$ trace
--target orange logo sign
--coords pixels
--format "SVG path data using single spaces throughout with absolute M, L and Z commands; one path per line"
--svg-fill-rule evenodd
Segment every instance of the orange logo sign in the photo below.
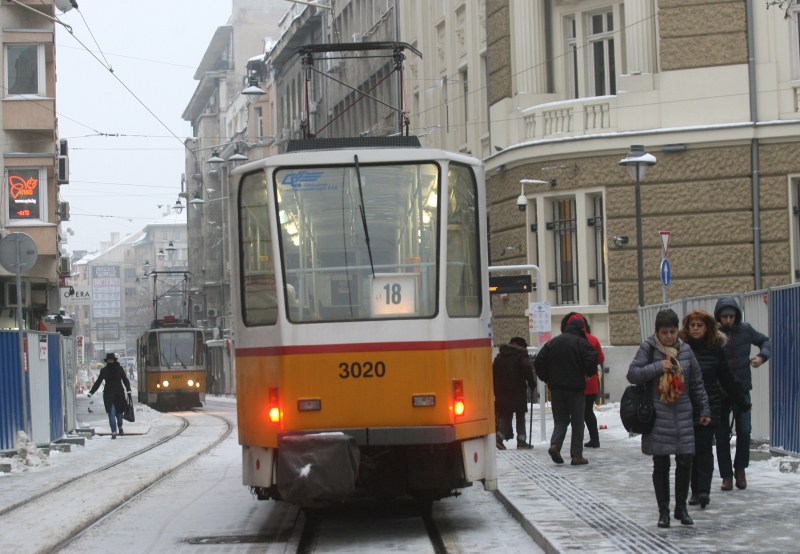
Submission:
M 22 196 L 33 196 L 34 192 L 38 185 L 38 180 L 33 177 L 29 177 L 27 180 L 18 175 L 9 175 L 10 195 L 15 200 Z

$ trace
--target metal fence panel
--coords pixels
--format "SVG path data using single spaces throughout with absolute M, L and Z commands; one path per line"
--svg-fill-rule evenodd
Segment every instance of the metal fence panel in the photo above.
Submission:
M 0 331 L 0 449 L 13 449 L 18 431 L 24 430 L 22 403 L 22 395 L 20 363 L 18 340 L 18 333 L 14 331 Z
M 773 448 L 796 454 L 800 453 L 800 343 L 800 317 L 800 286 L 776 288 L 771 292 L 769 306 L 769 315 L 771 323 L 770 332 L 773 348 L 772 355 L 771 392 L 770 399 L 772 430 L 770 438 Z
M 61 336 L 59 333 L 47 334 L 47 340 L 48 350 L 47 355 L 49 386 L 49 441 L 51 442 L 60 438 L 65 435 L 64 422 L 64 410 L 63 393 L 64 387 L 61 369 Z
M 48 444 L 50 440 L 50 379 L 47 356 L 42 357 L 40 347 L 40 339 L 44 339 L 42 344 L 47 345 L 47 337 L 43 333 L 35 332 L 27 332 L 27 346 L 26 344 L 30 392 L 31 439 L 35 444 Z
M 77 428 L 76 399 L 77 374 L 78 370 L 77 361 L 77 350 L 75 337 L 60 337 L 61 345 L 61 356 L 60 363 L 63 387 L 62 388 L 63 394 L 62 394 L 64 409 L 64 420 L 63 431 L 68 434 Z

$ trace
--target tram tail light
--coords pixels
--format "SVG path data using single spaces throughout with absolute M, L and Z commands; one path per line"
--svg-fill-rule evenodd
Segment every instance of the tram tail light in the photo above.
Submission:
M 456 417 L 464 416 L 465 411 L 464 395 L 463 384 L 463 380 L 459 379 L 453 379 L 453 410 Z
M 269 387 L 268 394 L 268 416 L 270 423 L 280 423 L 282 416 L 279 399 L 279 387 Z

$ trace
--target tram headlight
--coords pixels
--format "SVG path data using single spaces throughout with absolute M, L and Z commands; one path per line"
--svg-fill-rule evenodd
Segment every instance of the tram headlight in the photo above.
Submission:
M 189 387 L 195 386 L 194 385 L 194 381 L 191 379 L 189 379 L 187 383 Z
M 168 388 L 170 385 L 169 381 L 167 380 L 163 380 L 161 384 L 164 388 Z

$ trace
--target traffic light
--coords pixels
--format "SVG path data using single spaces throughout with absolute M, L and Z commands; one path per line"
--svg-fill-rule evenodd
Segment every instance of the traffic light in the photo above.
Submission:
M 524 275 L 490 276 L 489 281 L 489 286 L 490 294 L 529 293 L 533 291 L 532 286 L 531 277 L 528 273 Z

